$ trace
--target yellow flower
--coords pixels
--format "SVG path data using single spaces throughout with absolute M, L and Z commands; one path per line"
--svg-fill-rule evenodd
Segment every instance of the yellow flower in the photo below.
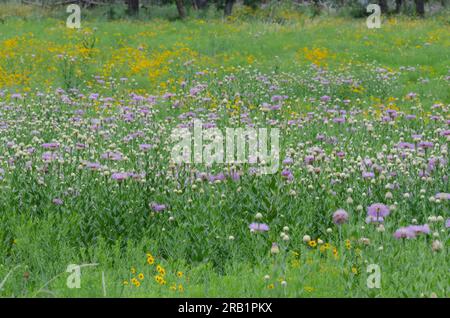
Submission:
M 175 291 L 177 290 L 177 288 L 176 284 L 172 284 L 170 288 L 170 290 Z
M 165 285 L 166 283 L 166 282 L 162 276 L 158 275 L 156 275 L 155 278 L 156 282 L 161 285 Z
M 142 273 L 141 272 L 138 276 L 139 279 L 142 280 L 144 279 L 144 274 Z
M 165 270 L 162 266 L 158 265 L 157 268 L 157 270 L 161 276 L 164 276 L 165 274 Z
M 154 258 L 152 256 L 148 256 L 147 258 L 147 262 L 149 265 L 153 265 L 154 263 Z
M 131 269 L 131 273 L 134 274 L 136 273 L 136 270 L 133 266 Z
M 136 287 L 140 287 L 141 283 L 138 281 L 134 284 Z
M 274 289 L 274 287 L 275 287 L 273 283 L 271 284 L 270 284 L 266 287 L 269 289 Z
M 357 273 L 358 275 L 358 271 L 356 267 L 352 267 L 352 273 L 356 275 Z
M 129 283 L 126 279 L 124 282 L 123 280 L 123 285 L 127 286 Z
M 336 259 L 338 258 L 338 251 L 336 247 L 334 248 L 333 249 L 333 254 Z
M 179 284 L 178 288 L 179 292 L 183 292 L 184 290 L 183 286 L 180 284 Z
M 345 242 L 345 245 L 347 249 L 351 249 L 351 244 L 350 240 L 347 239 Z
M 178 270 L 177 275 L 180 279 L 181 278 L 183 277 L 183 272 L 179 271 Z
M 314 240 L 312 240 L 308 242 L 309 246 L 314 248 L 315 247 L 317 246 L 317 242 Z
M 305 286 L 304 289 L 306 292 L 313 292 L 314 290 L 314 288 L 310 286 Z

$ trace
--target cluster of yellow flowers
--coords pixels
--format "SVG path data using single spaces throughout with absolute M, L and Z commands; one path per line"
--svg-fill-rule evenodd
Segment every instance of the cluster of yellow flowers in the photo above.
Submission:
M 324 242 L 319 238 L 316 239 L 318 240 L 310 240 L 306 243 L 310 248 L 314 249 L 318 246 L 318 250 L 322 253 L 325 253 L 326 251 L 331 250 L 336 261 L 339 257 L 339 253 L 337 247 L 332 245 L 329 243 Z M 345 243 L 346 248 L 349 249 L 351 248 L 351 244 L 350 240 L 346 240 Z
M 167 285 L 168 283 L 166 279 L 166 271 L 163 266 L 159 264 L 154 267 L 152 266 L 155 264 L 155 260 L 154 256 L 150 253 L 146 253 L 146 263 L 151 266 L 153 270 L 157 272 L 153 277 L 155 281 L 158 285 L 163 286 Z M 141 271 L 138 275 L 136 268 L 132 266 L 131 270 L 131 274 L 134 276 L 129 280 L 125 280 L 123 283 L 124 286 L 129 286 L 130 283 L 136 287 L 140 287 L 142 282 L 144 281 L 145 275 Z M 170 284 L 170 290 L 175 291 L 183 292 L 184 290 L 183 283 L 182 285 L 181 280 L 184 276 L 184 273 L 181 271 L 177 271 L 176 276 L 178 281 Z
M 303 57 L 310 62 L 318 66 L 325 67 L 328 65 L 327 60 L 328 58 L 332 57 L 328 49 L 324 48 L 323 49 L 319 48 L 314 48 L 310 49 L 306 47 L 304 49 L 303 47 L 303 52 L 298 52 L 299 54 L 303 53 Z

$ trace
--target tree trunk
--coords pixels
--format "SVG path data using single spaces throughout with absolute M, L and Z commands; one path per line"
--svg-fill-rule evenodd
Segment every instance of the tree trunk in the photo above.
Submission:
M 425 13 L 424 0 L 415 0 L 416 12 L 419 16 L 424 17 Z
M 179 17 L 180 19 L 184 19 L 186 16 L 186 12 L 183 0 L 175 0 L 177 9 L 178 11 Z
M 379 5 L 382 13 L 387 13 L 388 11 L 388 7 L 387 0 L 379 0 Z
M 231 15 L 232 13 L 233 6 L 235 2 L 235 0 L 226 0 L 224 11 L 224 15 L 227 16 Z
M 205 9 L 207 5 L 208 1 L 206 0 L 194 0 L 193 3 L 195 5 L 196 9 Z
M 137 15 L 139 11 L 139 0 L 127 0 L 128 6 L 128 13 L 131 15 Z
M 396 4 L 395 9 L 395 13 L 398 13 L 396 14 L 400 13 L 402 2 L 402 0 L 396 0 L 395 2 Z

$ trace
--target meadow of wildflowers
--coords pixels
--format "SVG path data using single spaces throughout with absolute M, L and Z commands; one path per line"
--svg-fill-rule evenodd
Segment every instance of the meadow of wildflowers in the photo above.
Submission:
M 84 21 L 81 30 L 66 29 L 64 20 L 48 18 L 38 20 L 8 19 L 0 27 L 0 295 L 18 297 L 161 297 L 238 296 L 261 297 L 444 297 L 450 296 L 449 263 L 450 190 L 449 185 L 450 28 L 446 16 L 423 20 L 404 18 L 385 19 L 380 30 L 368 30 L 363 21 L 330 18 L 311 20 L 300 17 L 284 25 L 253 22 L 195 20 L 183 22 Z M 194 120 L 202 120 L 203 130 L 258 127 L 280 129 L 280 167 L 274 174 L 260 174 L 251 163 L 178 164 L 172 161 L 172 130 L 192 127 Z M 81 268 L 80 288 L 68 288 L 69 264 L 95 264 Z

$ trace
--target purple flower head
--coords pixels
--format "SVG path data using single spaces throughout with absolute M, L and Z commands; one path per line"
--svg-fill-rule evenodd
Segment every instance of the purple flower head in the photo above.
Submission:
M 397 229 L 394 234 L 394 237 L 397 239 L 407 238 L 408 239 L 413 238 L 415 237 L 415 233 L 410 228 L 406 227 L 402 227 L 402 228 Z
M 445 131 L 441 131 L 440 135 L 443 136 L 450 136 L 450 130 L 443 130 Z
M 347 212 L 346 211 L 342 209 L 339 209 L 333 213 L 333 222 L 338 225 L 339 225 L 343 224 L 347 222 L 349 217 Z
M 150 205 L 151 209 L 155 212 L 160 212 L 166 209 L 166 205 L 162 204 L 155 203 L 151 203 Z
M 362 175 L 363 178 L 366 179 L 374 178 L 375 176 L 376 175 L 372 172 L 363 172 Z
M 249 226 L 251 232 L 264 232 L 269 231 L 269 226 L 267 224 L 263 223 L 254 223 L 256 222 L 252 223 Z
M 411 225 L 408 227 L 406 227 L 416 235 L 421 234 L 428 234 L 430 233 L 430 229 L 428 224 L 423 224 L 425 225 Z
M 336 123 L 344 123 L 345 121 L 345 117 L 335 117 L 337 118 L 333 118 L 333 122 Z
M 430 148 L 431 148 L 435 145 L 431 142 L 424 141 L 420 142 L 419 141 L 418 147 L 425 149 Z
M 450 228 L 450 218 L 446 220 L 445 226 L 446 228 Z
M 304 160 L 305 164 L 311 164 L 315 159 L 316 158 L 312 155 L 309 155 L 305 156 Z
M 47 162 L 51 162 L 59 159 L 60 158 L 58 154 L 51 152 L 46 152 L 42 154 L 42 157 L 43 161 Z
M 63 204 L 63 200 L 59 198 L 55 198 L 51 201 L 56 205 L 61 205 Z
M 100 156 L 102 157 L 100 158 L 105 159 L 109 159 L 115 161 L 119 161 L 123 159 L 123 155 L 119 152 L 108 151 Z
M 19 93 L 15 93 L 11 94 L 11 99 L 22 99 L 22 95 Z
M 46 143 L 42 144 L 42 147 L 45 149 L 55 149 L 59 148 L 60 145 L 57 143 Z
M 412 149 L 412 151 L 415 147 L 416 146 L 412 143 L 405 142 L 401 142 L 397 144 L 397 148 L 404 149 Z
M 292 180 L 294 177 L 292 173 L 289 169 L 284 169 L 281 173 L 282 177 L 288 180 Z
M 450 200 L 450 193 L 437 193 L 435 196 L 436 199 L 445 200 Z
M 141 149 L 139 150 L 145 151 L 143 152 L 147 151 L 153 147 L 151 144 L 140 144 L 139 148 Z
M 118 181 L 122 181 L 128 178 L 128 173 L 123 173 L 117 172 L 119 173 L 113 173 L 111 176 L 112 179 Z
M 239 181 L 240 179 L 240 174 L 238 172 L 234 171 L 232 171 L 229 175 L 232 180 L 235 181 Z
M 323 96 L 319 99 L 323 102 L 327 102 L 331 100 L 331 97 L 326 95 Z
M 98 170 L 102 168 L 101 164 L 94 162 L 87 162 L 86 165 L 87 168 L 91 170 Z
M 99 94 L 95 93 L 91 93 L 93 94 L 90 94 L 89 99 L 93 100 L 97 100 L 99 98 Z
M 383 217 L 383 218 L 389 215 L 390 212 L 389 207 L 383 204 L 379 203 L 375 203 L 370 206 L 369 206 L 367 211 L 368 215 L 368 216 L 377 218 L 379 217 Z
M 370 216 L 369 214 L 366 219 L 366 223 L 382 223 L 384 222 L 384 218 L 380 216 L 379 217 L 375 216 Z

